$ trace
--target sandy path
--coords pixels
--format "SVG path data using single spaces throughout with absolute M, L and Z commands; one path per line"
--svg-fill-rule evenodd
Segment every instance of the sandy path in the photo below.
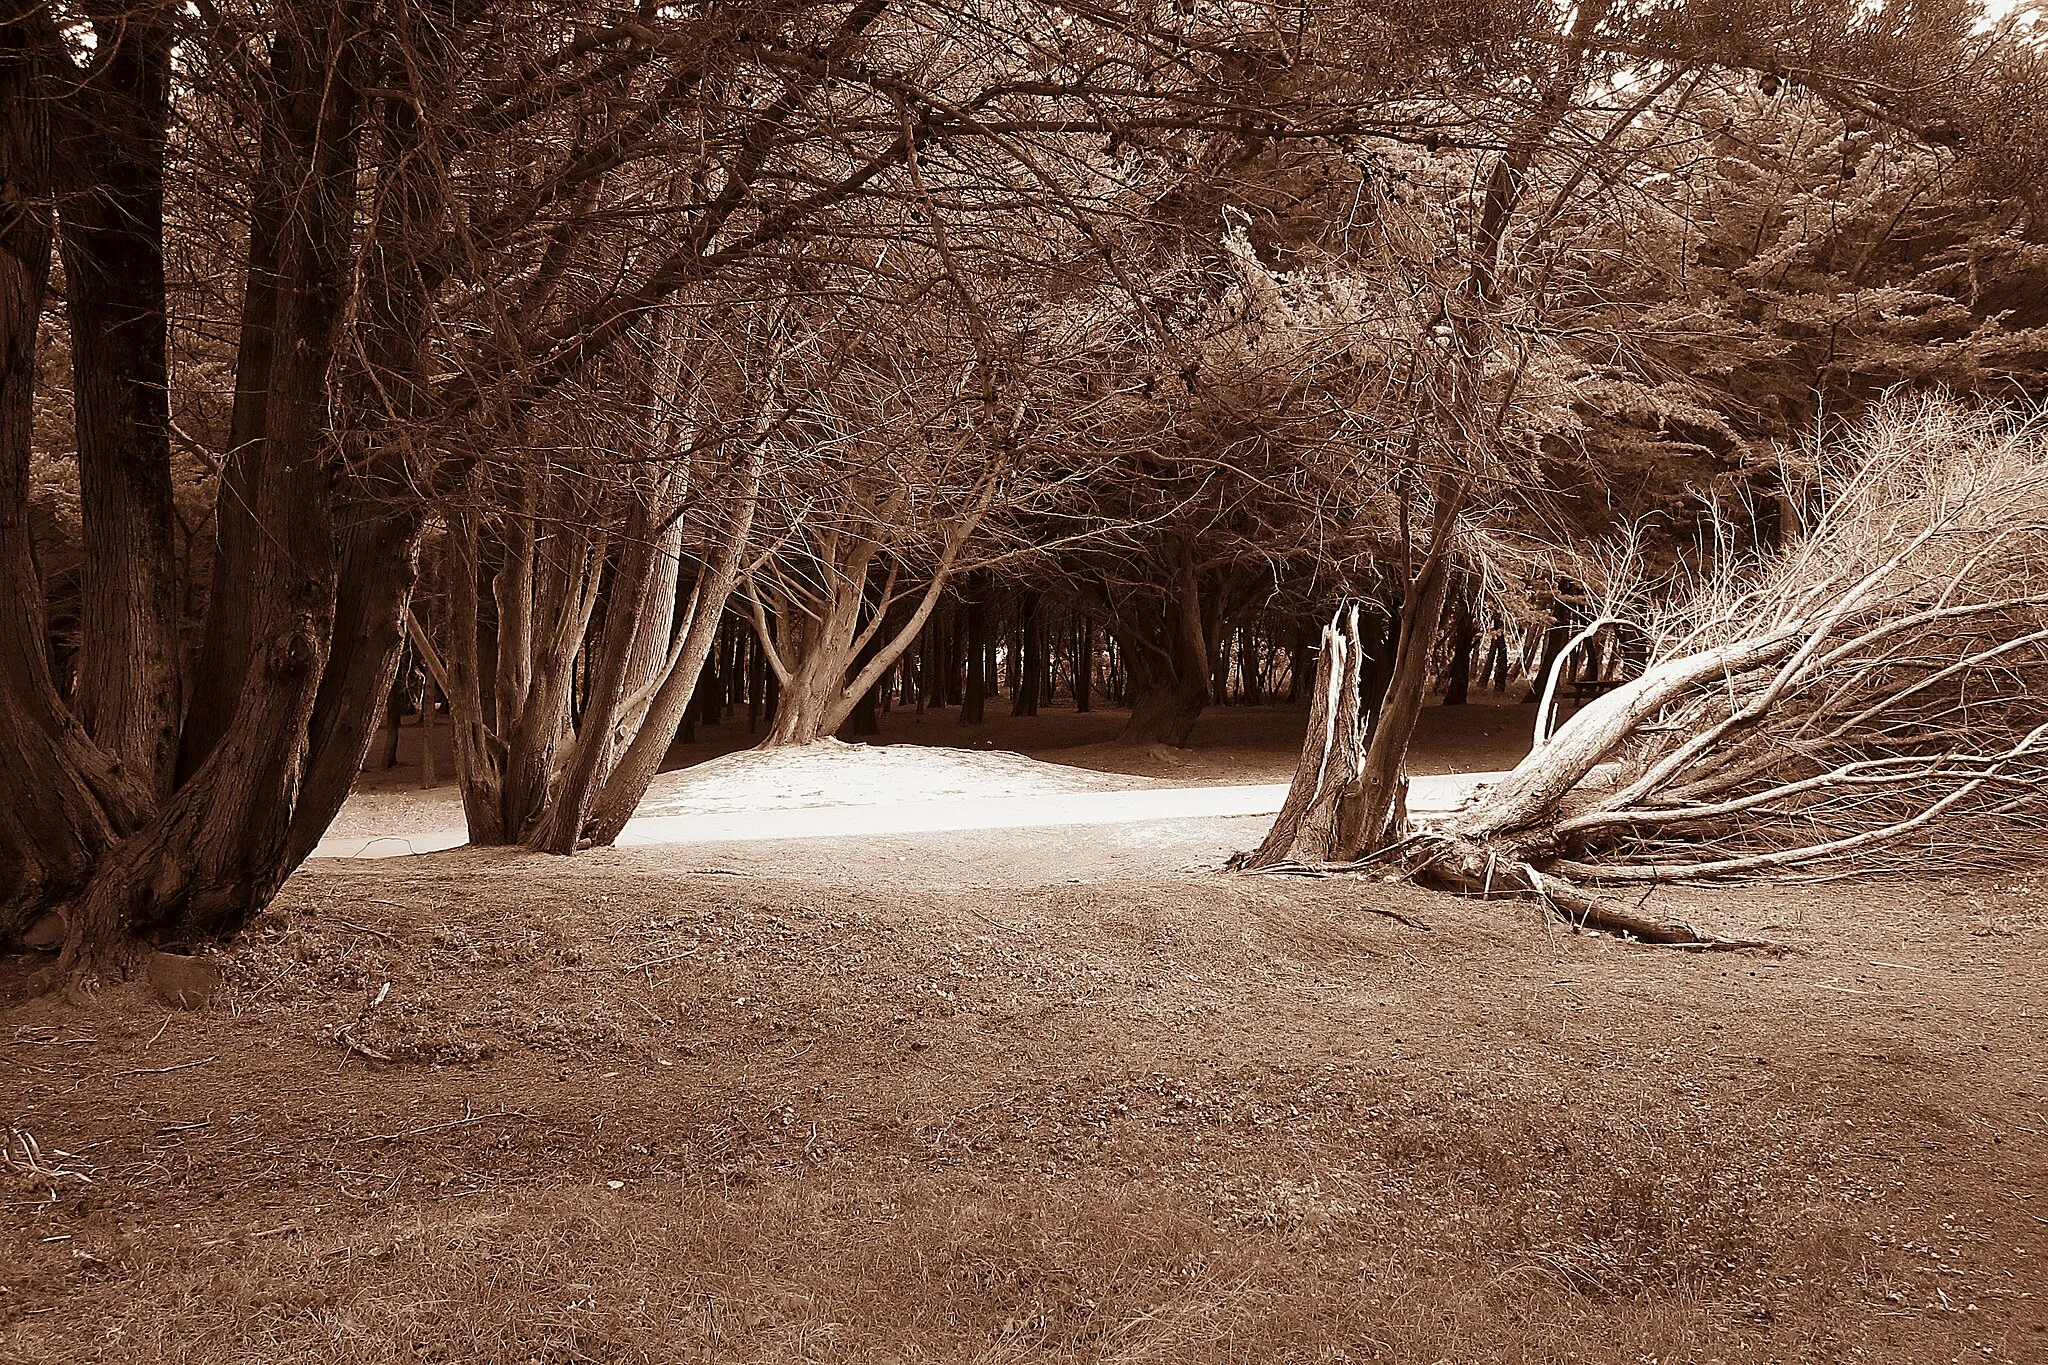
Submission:
M 1168 820 L 1271 815 L 1278 811 L 1286 793 L 1286 784 L 1255 785 L 1034 792 L 1018 795 L 950 795 L 941 799 L 885 801 L 850 804 L 785 805 L 719 810 L 702 800 L 683 813 L 642 815 L 629 823 L 619 841 L 621 848 L 1013 828 L 1129 824 Z M 461 846 L 468 841 L 461 827 L 331 835 L 313 853 L 314 858 L 378 858 L 426 853 Z M 1412 811 L 1449 810 L 1464 800 L 1475 785 L 1500 774 L 1416 775 L 1408 798 Z

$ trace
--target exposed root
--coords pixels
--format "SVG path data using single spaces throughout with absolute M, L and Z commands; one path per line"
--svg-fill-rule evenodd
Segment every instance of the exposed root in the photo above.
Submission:
M 1536 897 L 1549 911 L 1576 929 L 1603 932 L 1633 942 L 1688 951 L 1789 951 L 1787 945 L 1760 939 L 1722 937 L 1690 924 L 1659 920 L 1612 899 L 1598 895 L 1554 873 L 1540 870 L 1513 847 L 1488 847 L 1433 831 L 1422 831 L 1377 854 L 1348 862 L 1316 864 L 1294 859 L 1248 867 L 1241 857 L 1230 864 L 1231 869 L 1254 874 L 1319 878 L 1362 873 L 1395 865 L 1412 881 L 1476 898 Z M 1429 927 L 1379 907 L 1364 906 L 1360 909 L 1421 928 Z

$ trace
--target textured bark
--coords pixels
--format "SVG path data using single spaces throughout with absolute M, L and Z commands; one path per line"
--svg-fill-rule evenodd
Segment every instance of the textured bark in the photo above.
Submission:
M 601 538 L 592 531 L 593 512 L 555 482 L 544 496 L 553 532 L 540 539 L 534 553 L 532 682 L 517 713 L 498 712 L 496 730 L 506 743 L 500 836 L 506 842 L 520 842 L 546 814 L 562 746 L 571 736 L 574 669 L 595 606 L 606 551 Z M 479 830 L 471 830 L 472 842 L 483 842 Z
M 250 602 L 256 654 L 243 678 L 232 720 L 211 753 L 148 823 L 102 858 L 76 905 L 57 972 L 81 985 L 124 969 L 132 942 L 188 942 L 233 933 L 268 902 L 292 867 L 287 854 L 291 820 L 304 775 L 315 700 L 332 641 L 336 588 L 330 447 L 324 432 L 330 368 L 349 277 L 347 262 L 354 202 L 362 6 L 349 6 L 279 40 L 284 64 L 301 75 L 279 91 L 279 116 L 289 138 L 290 156 L 278 183 L 289 192 L 291 230 L 280 240 L 276 328 L 284 343 L 273 350 L 264 434 L 268 452 L 255 506 L 260 535 Z
M 333 639 L 312 714 L 307 761 L 286 850 L 291 867 L 309 855 L 346 800 L 372 737 L 378 699 L 389 692 L 403 645 L 426 509 L 411 487 L 402 433 L 418 421 L 425 407 L 421 348 L 440 271 L 429 265 L 442 233 L 446 189 L 438 155 L 429 150 L 441 126 L 433 117 L 457 79 L 445 24 L 432 6 L 398 11 L 399 38 L 416 57 L 387 72 L 400 96 L 382 100 L 381 144 L 375 161 L 383 170 L 358 270 L 363 284 L 356 344 L 364 366 L 344 378 L 357 429 L 341 434 L 351 445 L 351 479 L 339 508 L 338 583 Z M 423 772 L 429 760 L 432 727 L 422 726 Z
M 416 580 L 423 511 L 417 504 L 388 511 L 370 504 L 348 509 L 348 525 L 341 535 L 332 646 L 322 674 L 309 729 L 306 765 L 293 813 L 286 859 L 293 868 L 311 854 L 347 799 L 373 737 L 379 699 L 390 693 L 402 651 L 405 617 Z M 431 738 L 422 726 L 422 745 Z
M 450 519 L 448 538 L 449 619 L 447 624 L 446 691 L 449 704 L 456 775 L 471 843 L 497 845 L 508 842 L 504 824 L 503 769 L 504 746 L 485 718 L 482 697 L 482 678 L 479 659 L 479 533 L 474 514 L 458 514 Z M 422 747 L 431 739 L 423 713 Z
M 1484 684 L 1497 694 L 1506 692 L 1509 681 L 1509 659 L 1506 630 L 1497 630 L 1492 635 L 1483 671 Z
M 1126 646 L 1124 652 L 1128 667 L 1127 696 L 1131 713 L 1120 738 L 1132 744 L 1160 744 L 1184 748 L 1209 699 L 1206 667 L 1197 662 L 1191 670 L 1181 659 L 1160 659 L 1151 649 Z
M 1095 629 L 1092 621 L 1084 616 L 1078 625 L 1074 674 L 1074 689 L 1075 709 L 1078 714 L 1092 712 L 1092 690 L 1095 653 Z
M 1191 559 L 1183 555 L 1175 576 L 1160 598 L 1142 599 L 1113 615 L 1111 628 L 1118 638 L 1126 668 L 1125 694 L 1131 715 L 1120 737 L 1127 743 L 1184 747 L 1202 710 L 1209 703 L 1212 642 L 1223 614 L 1216 600 L 1205 600 L 1201 579 Z
M 1554 814 L 1566 794 L 1663 707 L 1707 679 L 1746 672 L 1785 657 L 1797 646 L 1800 637 L 1796 631 L 1784 631 L 1757 639 L 1745 640 L 1653 667 L 1641 677 L 1594 700 L 1487 792 L 1485 798 L 1460 814 L 1449 828 L 1472 840 L 1497 839 L 1534 826 Z
M 760 748 L 809 744 L 837 732 L 863 698 L 903 656 L 925 626 L 948 584 L 965 545 L 987 512 L 993 490 L 948 530 L 924 585 L 908 613 L 898 610 L 896 567 L 883 572 L 875 563 L 883 545 L 874 539 L 856 539 L 850 552 L 842 553 L 848 541 L 835 532 L 823 538 L 819 551 L 828 588 L 822 595 L 807 593 L 802 603 L 783 600 L 778 588 L 777 618 L 783 630 L 771 643 L 758 593 L 752 596 L 757 635 L 783 687 L 776 719 Z
M 159 798 L 169 793 L 176 767 L 183 700 L 177 662 L 181 606 L 170 459 L 167 322 L 162 232 L 171 32 L 165 7 L 144 4 L 129 13 L 119 42 L 96 67 L 85 97 L 90 124 L 60 146 L 68 172 L 82 183 L 60 199 L 60 247 L 66 276 L 83 533 L 80 670 L 75 703 L 89 733 Z
M 1478 637 L 1469 597 L 1463 590 L 1456 592 L 1451 635 L 1451 657 L 1446 676 L 1446 690 L 1443 702 L 1444 706 L 1456 706 L 1468 704 Z
M 1018 597 L 1019 618 L 1018 682 L 1013 699 L 1012 716 L 1035 716 L 1039 709 L 1041 684 L 1044 672 L 1044 630 L 1039 618 L 1039 600 L 1037 592 L 1027 590 Z
M 1406 779 L 1405 762 L 1427 690 L 1429 658 L 1441 625 L 1452 572 L 1450 557 L 1453 532 L 1465 491 L 1448 474 L 1438 480 L 1430 541 L 1423 563 L 1406 587 L 1401 605 L 1399 638 L 1385 695 L 1376 716 L 1355 795 L 1346 801 L 1335 840 L 1336 856 L 1346 860 L 1386 847 L 1404 834 Z
M 1355 783 L 1362 766 L 1361 738 L 1363 729 L 1360 681 L 1363 655 L 1357 608 L 1342 610 L 1324 631 L 1303 745 L 1287 797 L 1268 834 L 1256 850 L 1235 860 L 1237 865 L 1257 869 L 1284 863 L 1319 864 L 1332 860 L 1341 804 Z
M 741 469 L 741 493 L 724 543 L 702 572 L 694 596 L 695 606 L 673 651 L 668 669 L 638 729 L 607 776 L 586 823 L 584 836 L 592 845 L 607 846 L 616 841 L 655 777 L 685 718 L 706 658 L 715 642 L 718 625 L 738 581 L 757 511 L 762 470 L 758 453 Z M 779 711 L 780 703 L 773 676 L 765 679 L 769 705 Z
M 585 817 L 595 786 L 611 756 L 616 719 L 623 703 L 638 630 L 645 614 L 646 596 L 654 581 L 653 563 L 657 550 L 654 526 L 659 510 L 636 498 L 628 515 L 601 636 L 596 643 L 597 665 L 576 736 L 543 818 L 526 841 L 532 848 L 558 854 L 574 853 L 582 837 Z
M 254 647 L 251 611 L 256 561 L 260 547 L 255 505 L 265 466 L 264 439 L 274 341 L 281 196 L 260 196 L 252 207 L 236 363 L 236 379 L 227 453 L 215 501 L 215 541 L 205 625 L 192 672 L 191 694 L 184 723 L 176 779 L 182 785 L 211 752 L 230 721 Z
M 70 899 L 114 840 L 141 822 L 151 803 L 150 795 L 87 737 L 53 687 L 45 641 L 43 599 L 31 545 L 29 471 L 37 334 L 52 250 L 52 226 L 47 212 L 37 207 L 48 150 L 47 110 L 31 89 L 23 43 L 13 24 L 0 21 L 0 771 L 17 775 L 0 807 L 0 952 L 10 951 L 29 927 Z
M 538 475 L 522 470 L 519 515 L 507 519 L 502 560 L 492 584 L 496 611 L 495 656 L 491 718 L 500 731 L 508 734 L 526 704 L 533 678 L 534 576 L 534 549 L 538 508 Z

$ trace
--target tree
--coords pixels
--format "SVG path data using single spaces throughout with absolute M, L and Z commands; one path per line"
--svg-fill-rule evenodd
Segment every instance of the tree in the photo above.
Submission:
M 1687 74 L 1732 68 L 1783 72 L 1771 44 L 1789 37 L 1765 22 L 1734 52 L 1702 40 L 1686 10 L 1656 17 L 1639 32 L 1632 17 L 1594 6 L 1578 8 L 1533 82 L 1537 101 L 1506 121 L 1505 150 L 1488 159 L 1467 232 L 1417 219 L 1428 236 L 1454 243 L 1464 281 L 1447 287 L 1438 333 L 1445 343 L 1432 417 L 1447 436 L 1435 476 L 1432 536 L 1404 595 L 1392 682 L 1369 727 L 1344 714 L 1366 704 L 1353 675 L 1358 644 L 1355 621 L 1334 623 L 1320 694 L 1334 710 L 1321 735 L 1310 734 L 1282 819 L 1247 863 L 1347 861 L 1399 845 L 1405 836 L 1402 763 L 1426 680 L 1423 663 L 1434 646 L 1452 566 L 1448 540 L 1458 509 L 1486 485 L 1486 469 L 1509 444 L 1502 440 L 1511 406 L 1530 412 L 1523 425 L 1559 425 L 1527 391 L 1531 379 L 1554 389 L 1587 373 L 1567 343 L 1533 354 L 1527 340 L 1591 312 L 1602 272 L 1559 255 L 1575 244 L 1555 234 L 1582 185 L 1621 178 L 1636 154 L 1640 123 Z M 1800 80 L 1829 101 L 1878 112 L 1859 80 L 1826 76 L 1857 59 L 1914 69 L 1978 44 L 1952 17 L 1898 45 L 1897 15 L 1863 19 L 1838 14 L 1827 21 L 1828 58 L 1846 65 L 1804 73 Z M 1663 413 L 1677 407 L 1693 429 L 1729 431 L 1699 386 L 1657 386 L 1611 367 L 1604 378 Z M 1622 59 L 1637 64 L 1654 52 L 1666 67 L 1628 75 L 1650 87 L 1614 116 L 1588 97 Z M 1545 208 L 1517 224 L 1547 165 L 1557 184 Z M 1926 131 L 1926 108 L 1888 110 L 1892 122 Z M 1562 404 L 1576 426 L 1583 403 Z M 1497 382 L 1503 359 L 1512 361 L 1506 385 Z M 1628 148 L 1616 165 L 1603 154 Z
M 1419 831 L 1390 853 L 1416 876 L 1463 890 L 1532 892 L 1579 920 L 1655 942 L 1714 947 L 1718 941 L 1688 926 L 1664 924 L 1585 889 L 1584 882 L 1633 885 L 1788 870 L 1873 870 L 1907 859 L 1977 867 L 2033 858 L 2048 722 L 2041 684 L 2048 681 L 2048 591 L 2037 581 L 2048 474 L 2048 437 L 2038 417 L 1926 398 L 1887 404 L 1825 453 L 1830 495 L 1810 531 L 1652 618 L 1653 649 L 1642 676 L 1589 704 L 1503 780 L 1441 825 Z M 1618 760 L 1620 774 L 1590 793 L 1580 789 L 1595 766 Z

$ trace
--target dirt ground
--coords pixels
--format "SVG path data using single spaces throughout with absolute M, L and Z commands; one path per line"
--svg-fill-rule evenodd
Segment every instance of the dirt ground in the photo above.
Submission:
M 593 852 L 570 860 L 466 850 L 390 862 L 310 864 L 238 945 L 210 1009 L 170 1010 L 137 983 L 83 1011 L 45 998 L 0 1014 L 0 1105 L 12 1167 L 0 1173 L 0 1361 L 1410 1362 L 2048 1361 L 2048 900 L 2031 877 L 1667 890 L 1665 914 L 1781 940 L 1784 954 L 1683 955 L 1545 927 L 1527 905 L 1456 900 L 1374 880 L 1239 877 L 1216 870 L 1264 821 L 1260 819 Z

